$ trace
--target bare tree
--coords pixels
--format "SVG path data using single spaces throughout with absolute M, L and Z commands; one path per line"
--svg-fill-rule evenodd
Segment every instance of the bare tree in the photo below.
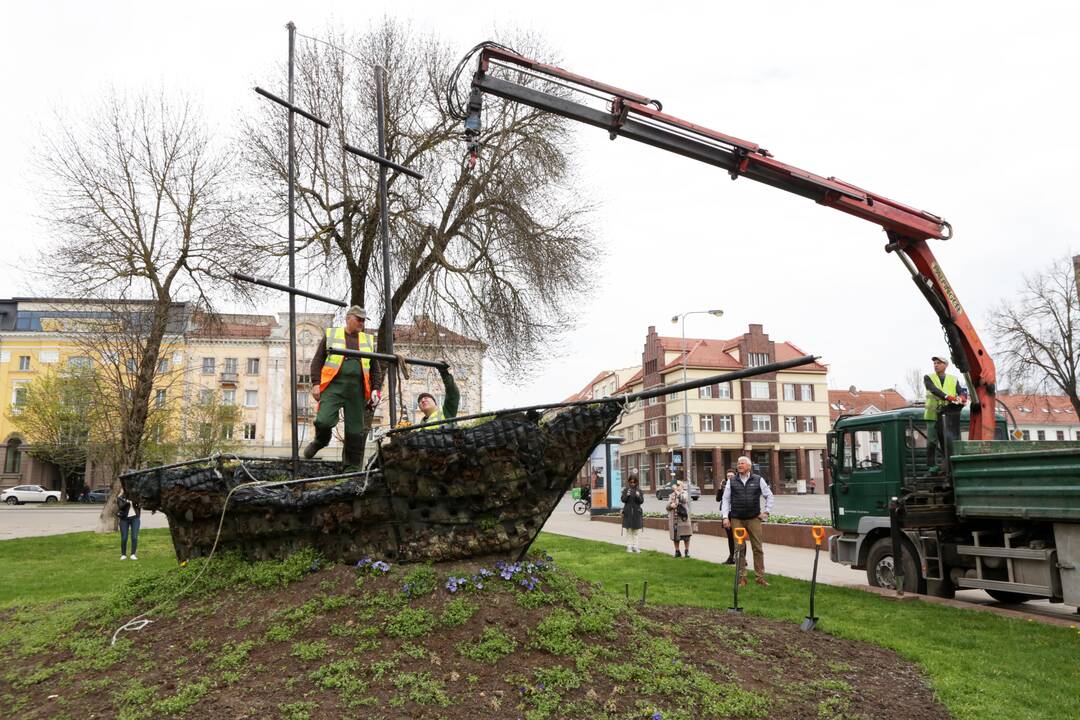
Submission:
M 991 317 L 991 329 L 997 345 L 995 357 L 1000 371 L 1010 384 L 1030 393 L 1063 394 L 1069 398 L 1074 409 L 1080 414 L 1080 399 L 1077 395 L 1078 371 L 1080 356 L 1077 333 L 1080 329 L 1080 302 L 1077 295 L 1076 271 L 1070 258 L 1064 257 L 1053 261 L 1044 272 L 1025 277 L 1023 285 L 1016 296 L 1002 301 Z
M 206 457 L 215 452 L 227 453 L 236 450 L 240 444 L 236 436 L 236 430 L 242 416 L 238 406 L 224 402 L 219 391 L 200 389 L 198 397 L 193 398 L 186 406 L 180 430 L 182 439 L 180 449 L 183 456 L 190 458 Z
M 573 185 L 569 135 L 566 120 L 516 104 L 488 99 L 480 164 L 472 170 L 465 156 L 461 123 L 445 108 L 444 96 L 455 58 L 442 42 L 390 21 L 359 35 L 330 30 L 323 43 L 310 42 L 299 49 L 297 103 L 332 123 L 330 131 L 298 120 L 298 247 L 332 287 L 348 287 L 349 303 L 380 308 L 382 275 L 376 166 L 342 152 L 343 143 L 375 149 L 375 90 L 372 70 L 377 63 L 386 68 L 387 156 L 426 175 L 421 183 L 392 170 L 388 175 L 394 318 L 405 309 L 488 343 L 499 369 L 520 369 L 547 353 L 537 352 L 571 323 L 570 311 L 583 294 L 582 271 L 598 255 L 587 226 L 589 208 Z M 263 227 L 279 226 L 286 200 L 286 124 L 280 109 L 266 103 L 245 128 L 245 159 L 267 194 L 277 200 L 272 213 L 258 218 Z M 286 250 L 280 236 L 269 235 L 257 250 L 279 258 Z M 385 307 L 379 326 L 386 327 Z
M 134 362 L 126 381 L 131 396 L 120 398 L 117 433 L 119 438 L 118 469 L 138 466 L 158 369 L 176 300 L 186 297 L 207 308 L 215 294 L 228 287 L 230 272 L 254 270 L 240 243 L 239 199 L 232 188 L 233 157 L 211 141 L 192 105 L 142 97 L 130 101 L 112 97 L 85 123 L 64 122 L 49 139 L 41 162 L 47 181 L 46 218 L 56 239 L 41 257 L 41 265 L 65 294 L 119 298 L 118 304 L 140 297 L 150 299 L 142 310 L 127 317 L 138 340 L 137 351 L 112 358 L 119 363 Z M 103 510 L 103 529 L 111 525 L 112 497 Z
M 924 401 L 925 392 L 924 377 L 928 374 L 915 367 L 908 369 L 905 374 L 905 388 L 908 400 L 912 403 L 918 403 Z

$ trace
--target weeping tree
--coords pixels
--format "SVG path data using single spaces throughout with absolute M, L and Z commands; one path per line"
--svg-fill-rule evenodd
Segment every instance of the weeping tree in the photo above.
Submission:
M 1078 368 L 1080 364 L 1080 300 L 1078 296 L 1077 274 L 1072 259 L 1064 257 L 1055 260 L 1042 272 L 1025 277 L 1019 291 L 1004 301 L 992 312 L 990 326 L 996 345 L 995 359 L 1002 374 L 1014 388 L 1021 388 L 1028 393 L 1061 394 L 1068 397 L 1075 411 L 1080 415 L 1080 399 L 1078 395 Z
M 117 319 L 126 335 L 128 351 L 104 355 L 106 361 L 117 365 L 113 390 L 118 393 L 114 417 L 117 446 L 115 470 L 136 467 L 143 461 L 143 450 L 159 368 L 179 299 L 208 310 L 223 292 L 242 293 L 229 279 L 233 271 L 257 271 L 241 243 L 241 199 L 235 190 L 234 159 L 230 151 L 212 139 L 192 104 L 145 97 L 111 98 L 83 119 L 64 116 L 46 140 L 40 162 L 44 177 L 43 214 L 53 239 L 38 262 L 63 295 L 107 299 L 120 315 L 103 318 L 88 336 L 106 337 Z M 114 479 L 113 492 L 102 513 L 101 530 L 112 528 L 114 500 L 119 484 Z M 127 305 L 137 299 L 147 300 L 135 311 Z
M 388 177 L 393 320 L 404 310 L 486 342 L 497 367 L 504 372 L 525 370 L 533 358 L 548 357 L 553 337 L 571 323 L 570 311 L 582 298 L 584 269 L 598 255 L 588 228 L 588 210 L 574 186 L 567 121 L 520 105 L 488 99 L 479 163 L 471 168 L 465 153 L 461 122 L 447 106 L 447 88 L 458 56 L 437 39 L 390 21 L 360 34 L 329 30 L 321 41 L 298 46 L 296 104 L 332 123 L 328 130 L 297 119 L 297 249 L 313 273 L 298 284 L 335 288 L 350 302 L 381 313 L 377 328 L 386 327 L 386 309 L 382 305 L 382 249 L 379 231 L 378 167 L 342 151 L 343 143 L 376 150 L 374 66 L 386 67 L 386 155 L 391 159 L 425 174 L 420 182 L 390 169 Z M 278 107 L 265 103 L 244 126 L 244 159 L 270 203 L 254 206 L 253 224 L 280 229 L 287 198 L 286 120 Z M 251 248 L 261 257 L 280 258 L 287 252 L 287 240 L 279 234 L 263 233 Z

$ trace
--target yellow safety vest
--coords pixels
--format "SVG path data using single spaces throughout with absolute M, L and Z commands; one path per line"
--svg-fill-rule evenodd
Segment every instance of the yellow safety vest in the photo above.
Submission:
M 326 343 L 327 353 L 320 377 L 320 388 L 323 392 L 337 374 L 346 358 L 342 355 L 329 353 L 330 349 L 347 349 L 344 327 L 332 327 L 326 329 Z M 375 346 L 374 336 L 360 331 L 358 335 L 358 350 L 365 352 L 374 352 Z M 364 381 L 364 400 L 370 399 L 370 358 L 360 358 Z
M 437 408 L 432 414 L 432 415 L 426 418 L 421 421 L 420 429 L 430 430 L 433 429 L 442 428 L 442 425 L 426 425 L 429 423 L 433 423 L 444 420 L 446 419 L 442 411 L 442 409 L 437 407 Z
M 931 373 L 929 376 L 934 386 L 948 396 L 955 396 L 957 392 L 958 379 L 954 376 L 946 375 L 943 383 L 936 373 Z M 949 404 L 947 401 L 928 393 L 926 398 L 924 415 L 924 419 L 929 420 L 936 420 L 941 409 Z

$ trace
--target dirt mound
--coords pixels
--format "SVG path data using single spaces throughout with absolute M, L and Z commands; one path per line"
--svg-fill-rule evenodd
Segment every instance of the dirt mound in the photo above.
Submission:
M 312 570 L 295 561 L 290 572 L 242 571 L 234 559 L 231 572 L 209 572 L 204 593 L 166 606 L 144 630 L 121 634 L 116 646 L 108 645 L 113 628 L 122 623 L 71 621 L 67 632 L 59 607 L 46 636 L 38 629 L 21 642 L 0 646 L 0 658 L 6 670 L 0 684 L 0 715 L 23 718 L 145 718 L 182 717 L 303 719 L 308 718 L 636 718 L 694 720 L 713 717 L 922 719 L 948 717 L 915 666 L 882 648 L 799 630 L 795 625 L 745 616 L 676 607 L 641 607 L 582 583 L 541 556 L 520 564 L 470 562 L 450 565 L 392 567 L 376 562 Z M 189 567 L 151 584 L 132 585 L 110 600 L 120 610 L 165 596 L 191 576 Z

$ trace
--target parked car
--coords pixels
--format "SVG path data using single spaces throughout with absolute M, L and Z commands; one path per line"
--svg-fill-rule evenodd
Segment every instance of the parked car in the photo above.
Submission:
M 655 494 L 657 499 L 661 501 L 666 500 L 671 494 L 673 490 L 673 483 L 670 483 L 657 489 Z M 699 500 L 701 493 L 700 488 L 695 484 L 691 482 L 689 485 L 689 492 L 691 500 L 695 501 Z
M 106 502 L 110 491 L 110 487 L 102 487 L 91 490 L 86 496 L 86 502 L 101 503 Z
M 61 495 L 60 491 L 47 490 L 37 485 L 20 485 L 5 491 L 0 495 L 0 502 L 4 502 L 12 505 L 16 505 L 29 502 L 33 502 L 52 503 L 59 502 Z

